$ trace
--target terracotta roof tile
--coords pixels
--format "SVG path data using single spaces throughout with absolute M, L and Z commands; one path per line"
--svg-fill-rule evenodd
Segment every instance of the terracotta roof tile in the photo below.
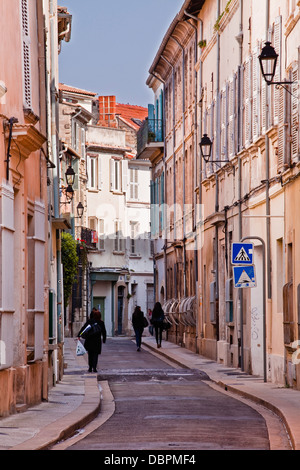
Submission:
M 98 94 L 96 93 L 92 92 L 77 88 L 61 83 L 59 85 L 59 90 L 68 92 L 81 94 L 91 96 L 95 96 Z
M 140 129 L 138 123 L 133 120 L 136 120 L 142 122 L 145 120 L 148 115 L 148 110 L 147 108 L 135 105 L 117 103 L 116 106 L 116 115 L 118 115 L 127 123 L 136 129 Z

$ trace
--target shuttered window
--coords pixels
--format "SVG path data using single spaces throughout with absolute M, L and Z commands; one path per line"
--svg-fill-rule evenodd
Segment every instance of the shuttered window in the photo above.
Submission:
M 291 94 L 292 92 L 291 99 L 291 136 L 292 140 L 291 145 L 291 155 L 293 163 L 299 161 L 299 76 L 298 63 L 295 63 L 291 73 L 291 81 L 293 82 L 292 87 Z
M 257 140 L 261 134 L 261 127 L 260 122 L 261 118 L 260 101 L 260 85 L 261 77 L 259 61 L 258 57 L 260 48 L 256 47 L 253 53 L 252 62 L 252 131 L 253 141 Z
M 129 170 L 130 176 L 130 199 L 138 200 L 138 170 L 136 169 L 131 169 Z
M 30 52 L 30 44 L 29 25 L 29 21 L 28 0 L 21 0 L 22 24 L 22 35 L 23 57 L 23 104 L 26 109 L 29 108 L 30 110 L 32 106 L 31 89 L 31 75 Z

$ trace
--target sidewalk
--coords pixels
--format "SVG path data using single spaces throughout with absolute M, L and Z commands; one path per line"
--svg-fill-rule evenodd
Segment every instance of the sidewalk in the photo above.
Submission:
M 48 401 L 35 406 L 22 413 L 15 414 L 8 417 L 0 419 L 0 450 L 42 450 L 72 435 L 89 422 L 99 413 L 101 401 L 100 391 L 97 379 L 97 374 L 86 374 L 87 368 L 86 357 L 76 357 L 76 343 L 73 338 L 65 338 L 64 361 L 67 366 L 62 380 L 49 391 Z
M 0 450 L 42 450 L 72 435 L 98 415 L 101 403 L 101 393 L 97 380 L 97 374 L 86 374 L 87 366 L 86 357 L 77 357 L 75 353 L 76 343 L 73 339 L 66 338 L 65 345 L 65 362 L 67 366 L 62 381 L 50 391 L 48 402 L 42 403 L 22 413 L 0 419 Z M 154 337 L 143 337 L 143 347 L 175 362 L 181 367 L 201 370 L 207 373 L 211 380 L 228 391 L 233 392 L 261 404 L 275 413 L 282 419 L 289 433 L 294 450 L 300 450 L 300 392 L 268 383 L 264 383 L 262 378 L 253 377 L 242 372 L 238 369 L 229 368 L 201 356 L 164 340 L 161 348 L 157 350 Z

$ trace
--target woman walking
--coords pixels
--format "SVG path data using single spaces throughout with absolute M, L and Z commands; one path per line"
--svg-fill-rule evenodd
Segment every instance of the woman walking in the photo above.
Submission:
M 101 354 L 102 346 L 102 337 L 105 344 L 106 340 L 106 330 L 105 325 L 101 318 L 101 314 L 99 310 L 93 308 L 90 318 L 80 330 L 77 336 L 80 337 L 81 333 L 89 326 L 96 324 L 101 326 L 95 333 L 90 333 L 85 340 L 84 346 L 88 353 L 88 361 L 89 367 L 88 372 L 97 372 L 98 355 Z
M 160 348 L 161 346 L 162 339 L 163 323 L 165 316 L 160 302 L 156 302 L 153 309 L 152 313 L 151 322 L 155 329 L 155 334 L 156 338 L 157 348 Z
M 136 306 L 136 307 L 132 316 L 132 323 L 135 333 L 136 341 L 137 351 L 141 351 L 141 344 L 142 336 L 145 324 L 145 319 L 144 314 L 139 306 Z

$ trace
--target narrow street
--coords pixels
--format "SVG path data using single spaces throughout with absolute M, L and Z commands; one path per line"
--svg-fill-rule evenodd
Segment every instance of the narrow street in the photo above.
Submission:
M 69 439 L 68 450 L 166 450 L 171 452 L 185 450 L 268 450 L 270 446 L 267 426 L 264 417 L 252 407 L 211 387 L 207 375 L 196 370 L 182 369 L 171 365 L 145 350 L 137 352 L 134 342 L 127 338 L 108 339 L 103 349 L 98 366 L 98 379 L 101 384 L 107 381 L 114 399 L 115 408 L 110 418 L 92 432 L 73 443 Z

